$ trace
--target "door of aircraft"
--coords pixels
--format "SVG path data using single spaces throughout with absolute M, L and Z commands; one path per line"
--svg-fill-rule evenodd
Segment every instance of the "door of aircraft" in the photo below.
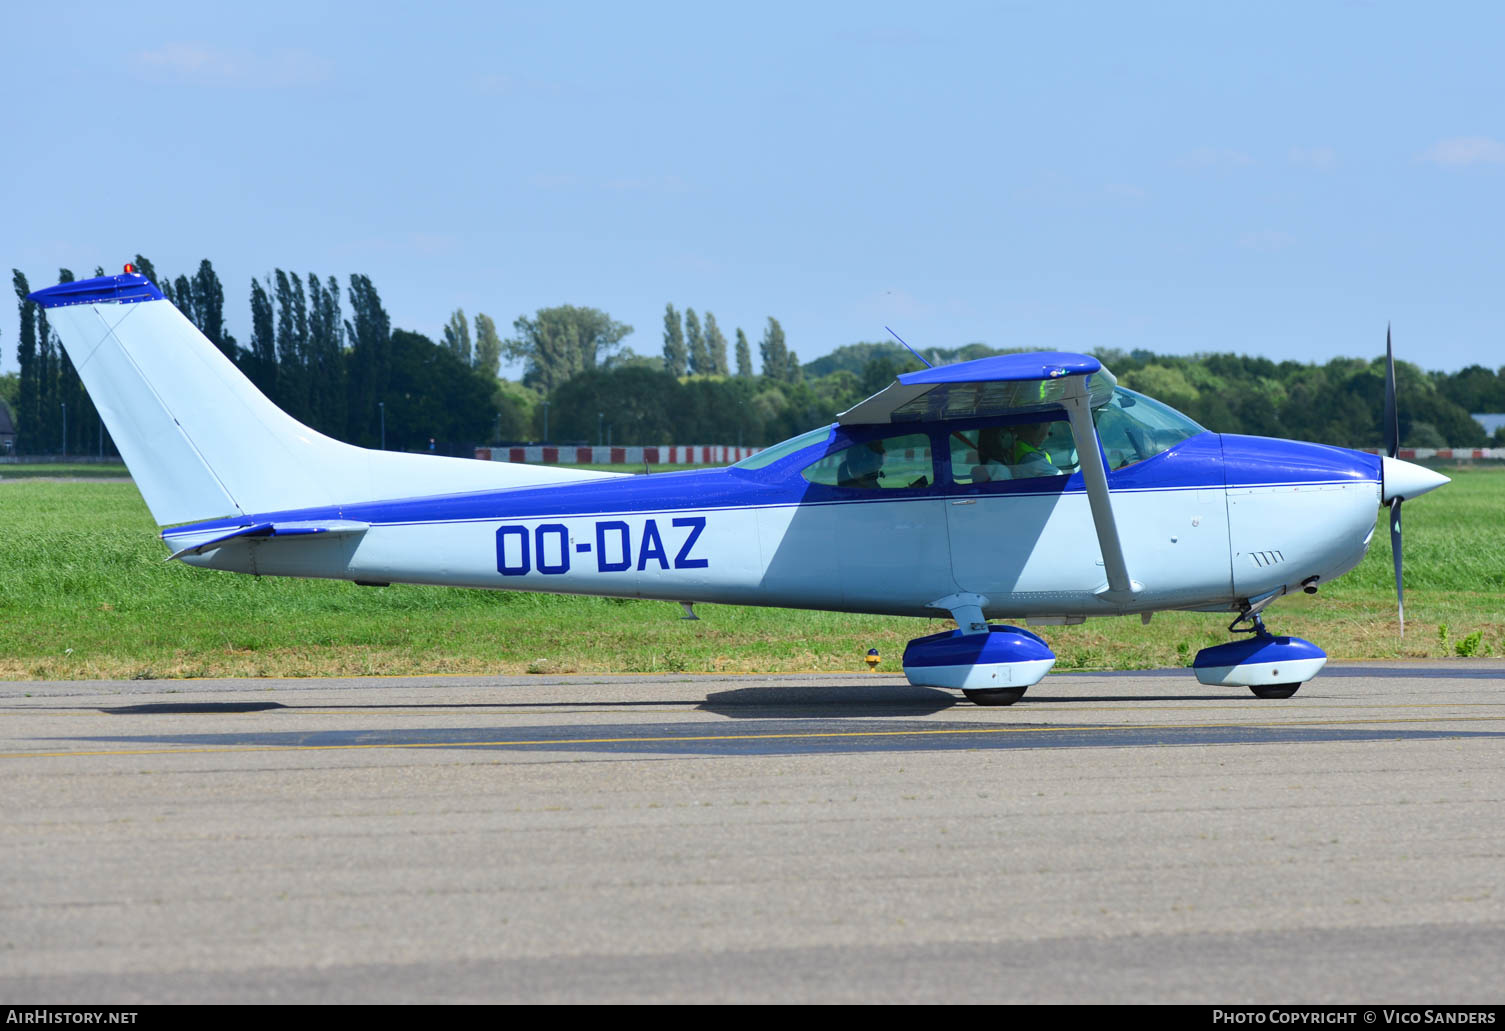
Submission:
M 947 507 L 954 578 L 963 591 L 988 596 L 990 609 L 1028 616 L 1108 610 L 1095 595 L 1108 582 L 1090 504 L 1078 472 L 1078 458 L 1065 420 L 1038 423 L 952 433 L 948 448 L 953 489 Z M 1113 512 L 1130 577 L 1143 586 L 1134 606 L 1200 604 L 1230 596 L 1227 500 L 1221 482 L 1220 447 L 1216 436 L 1205 432 L 1178 440 L 1153 435 L 1148 403 L 1137 421 L 1117 400 L 1097 412 L 1096 422 L 1108 468 Z
M 1079 479 L 1070 479 L 1076 461 L 1068 424 L 1063 420 L 995 424 L 950 431 L 945 449 L 952 485 L 946 505 L 953 577 L 962 591 L 988 596 L 991 608 L 1018 608 L 1020 604 L 1041 615 L 1070 600 L 1079 603 L 1104 581 L 1090 509 Z

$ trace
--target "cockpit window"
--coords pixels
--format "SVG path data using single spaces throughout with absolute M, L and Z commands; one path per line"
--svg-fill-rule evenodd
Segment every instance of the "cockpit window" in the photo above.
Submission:
M 1111 471 L 1149 459 L 1194 436 L 1206 432 L 1204 428 L 1179 412 L 1146 396 L 1118 386 L 1111 400 L 1095 411 L 1094 418 Z
M 1076 471 L 1077 457 L 1068 422 L 1058 420 L 999 424 L 951 432 L 950 439 L 952 478 L 959 486 L 1064 475 Z
M 927 487 L 935 481 L 929 436 L 924 434 L 909 434 L 856 444 L 829 454 L 802 471 L 803 477 L 812 484 L 853 489 L 898 489 Z
M 736 463 L 731 467 L 748 470 L 755 470 L 764 468 L 783 458 L 804 448 L 822 442 L 830 437 L 832 429 L 829 425 L 802 434 L 766 448 Z

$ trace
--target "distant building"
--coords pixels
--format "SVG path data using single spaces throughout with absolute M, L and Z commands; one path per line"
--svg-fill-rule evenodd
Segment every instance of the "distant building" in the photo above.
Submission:
M 14 450 L 15 429 L 8 406 L 4 402 L 0 402 L 0 454 L 11 454 Z
M 1483 426 L 1486 434 L 1492 437 L 1499 428 L 1505 425 L 1505 413 L 1471 413 L 1471 417 Z

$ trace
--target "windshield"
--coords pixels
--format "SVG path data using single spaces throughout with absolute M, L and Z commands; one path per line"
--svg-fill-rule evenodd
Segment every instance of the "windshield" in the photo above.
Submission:
M 751 470 L 761 469 L 799 450 L 824 441 L 831 436 L 832 426 L 826 426 L 789 439 L 762 450 L 749 457 L 733 464 L 732 468 Z
M 1203 427 L 1169 406 L 1126 388 L 1116 387 L 1111 400 L 1096 410 L 1093 417 L 1111 470 L 1123 468 L 1155 456 L 1183 441 L 1206 431 Z

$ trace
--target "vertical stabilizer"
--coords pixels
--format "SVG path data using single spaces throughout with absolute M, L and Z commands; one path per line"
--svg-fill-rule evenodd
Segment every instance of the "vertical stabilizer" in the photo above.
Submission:
M 362 449 L 329 438 L 292 419 L 269 400 L 143 276 L 130 273 L 62 284 L 33 293 L 30 298 L 43 306 L 159 525 L 199 520 L 392 498 L 475 491 L 601 477 L 605 474 Z

